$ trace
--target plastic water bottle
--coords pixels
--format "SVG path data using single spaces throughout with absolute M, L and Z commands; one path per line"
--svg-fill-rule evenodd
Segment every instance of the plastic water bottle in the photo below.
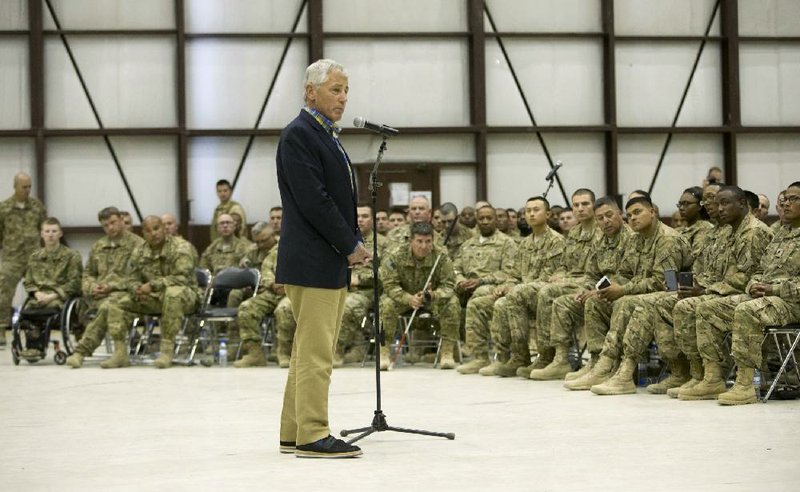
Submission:
M 222 340 L 220 343 L 219 352 L 219 367 L 227 367 L 228 359 L 228 355 L 226 341 Z
M 761 398 L 761 382 L 762 382 L 760 370 L 757 367 L 754 372 L 753 379 L 752 383 L 754 387 L 757 399 L 760 400 Z

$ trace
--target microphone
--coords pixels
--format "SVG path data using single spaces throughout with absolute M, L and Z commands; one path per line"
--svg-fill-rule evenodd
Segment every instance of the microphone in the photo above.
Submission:
M 369 130 L 375 133 L 381 134 L 385 136 L 394 136 L 400 133 L 397 129 L 385 125 L 373 123 L 367 120 L 363 116 L 359 116 L 354 119 L 353 124 L 356 128 L 364 128 Z
M 562 167 L 563 165 L 561 161 L 556 161 L 555 165 L 553 167 L 546 177 L 546 181 L 550 181 L 551 180 L 556 176 L 558 169 Z

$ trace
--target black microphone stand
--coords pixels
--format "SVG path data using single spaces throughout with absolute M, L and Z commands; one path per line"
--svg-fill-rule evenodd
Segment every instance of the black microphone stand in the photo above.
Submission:
M 373 274 L 373 299 L 374 303 L 372 325 L 372 331 L 374 339 L 376 360 L 375 367 L 376 389 L 376 407 L 372 421 L 369 426 L 355 429 L 341 430 L 340 435 L 345 437 L 351 434 L 360 434 L 354 438 L 347 441 L 348 445 L 354 443 L 375 432 L 390 431 L 439 437 L 444 437 L 451 440 L 455 439 L 455 433 L 444 433 L 390 426 L 382 410 L 381 401 L 381 381 L 379 357 L 379 346 L 385 342 L 385 334 L 383 330 L 379 330 L 380 321 L 379 296 L 379 268 L 377 218 L 377 189 L 382 185 L 378 180 L 378 168 L 381 163 L 386 146 L 387 137 L 384 133 L 373 170 L 370 175 L 370 185 L 373 227 L 373 256 L 372 260 Z

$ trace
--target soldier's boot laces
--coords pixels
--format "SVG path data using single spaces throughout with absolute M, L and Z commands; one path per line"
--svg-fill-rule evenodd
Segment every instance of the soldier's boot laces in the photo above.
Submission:
M 704 376 L 703 380 L 693 387 L 679 391 L 678 398 L 681 400 L 711 400 L 716 399 L 718 395 L 726 390 L 725 382 L 722 376 L 722 368 L 720 364 L 715 362 L 706 361 L 704 371 Z
M 718 403 L 725 406 L 732 405 L 739 405 L 755 403 L 758 401 L 753 383 L 754 368 L 746 368 L 739 366 L 735 383 L 733 387 L 728 391 L 723 393 L 718 396 Z
M 667 362 L 670 369 L 670 375 L 666 378 L 658 383 L 648 385 L 646 389 L 648 393 L 655 394 L 665 394 L 670 389 L 679 387 L 690 380 L 689 372 L 689 365 L 685 357 L 681 356 L 674 359 L 668 359 Z
M 592 386 L 600 384 L 609 379 L 613 374 L 612 370 L 614 365 L 614 360 L 609 357 L 601 355 L 590 371 L 583 376 L 573 380 L 565 382 L 564 387 L 571 390 L 589 390 Z
M 599 395 L 611 395 L 636 394 L 636 387 L 633 381 L 633 376 L 637 366 L 637 361 L 633 358 L 625 357 L 622 362 L 616 373 L 609 379 L 602 383 L 595 385 L 590 388 L 593 393 Z
M 555 355 L 553 359 L 545 368 L 532 370 L 529 377 L 534 380 L 561 380 L 572 370 L 568 357 L 569 345 L 558 345 L 555 349 Z

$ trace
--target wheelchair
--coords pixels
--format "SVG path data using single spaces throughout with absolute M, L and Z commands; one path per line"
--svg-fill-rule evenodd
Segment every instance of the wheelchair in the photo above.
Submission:
M 48 348 L 52 342 L 54 352 L 53 361 L 59 365 L 63 365 L 73 349 L 70 339 L 70 327 L 77 322 L 77 314 L 76 310 L 79 298 L 69 299 L 62 308 L 39 308 L 27 307 L 32 298 L 27 298 L 21 309 L 16 320 L 12 325 L 12 336 L 11 351 L 13 364 L 18 366 L 21 360 L 26 360 L 29 364 L 33 364 L 47 357 Z M 61 340 L 51 340 L 52 330 L 58 330 L 61 334 Z

